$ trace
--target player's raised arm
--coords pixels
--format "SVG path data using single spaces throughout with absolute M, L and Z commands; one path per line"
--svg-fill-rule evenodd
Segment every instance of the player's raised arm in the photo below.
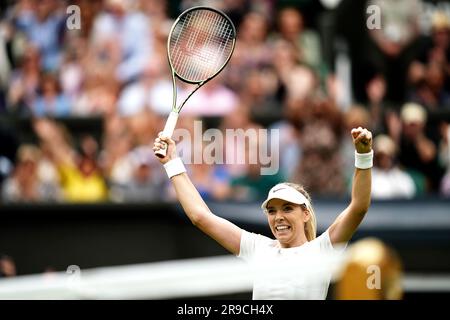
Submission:
M 211 212 L 188 176 L 181 160 L 177 155 L 174 141 L 170 138 L 164 137 L 159 136 L 155 141 L 153 148 L 155 153 L 163 147 L 162 141 L 168 144 L 167 155 L 163 158 L 158 157 L 159 161 L 163 164 L 170 179 L 175 189 L 177 197 L 186 214 L 193 224 L 216 241 L 226 249 L 235 255 L 239 254 L 241 234 L 242 230 L 231 222 L 215 215 Z
M 371 169 L 373 161 L 372 138 L 371 132 L 360 127 L 351 131 L 355 148 L 355 169 L 352 187 L 351 201 L 349 205 L 338 217 L 329 229 L 330 240 L 333 244 L 337 243 L 348 242 L 362 221 L 369 208 L 371 200 Z

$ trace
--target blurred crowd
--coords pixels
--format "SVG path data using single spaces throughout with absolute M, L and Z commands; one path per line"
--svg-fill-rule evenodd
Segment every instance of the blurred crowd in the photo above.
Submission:
M 381 28 L 369 29 L 365 23 L 352 27 L 364 33 L 363 41 L 356 44 L 343 33 L 348 49 L 340 51 L 329 43 L 320 22 L 326 18 L 339 29 L 339 8 L 329 8 L 317 1 L 219 0 L 205 3 L 227 12 L 237 27 L 237 41 L 233 57 L 221 74 L 195 93 L 183 110 L 177 127 L 193 132 L 194 120 L 214 119 L 218 129 L 280 129 L 280 169 L 276 175 L 261 175 L 259 164 L 230 165 L 206 163 L 188 166 L 192 180 L 206 200 L 258 200 L 265 196 L 271 185 L 286 180 L 303 184 L 314 197 L 346 197 L 350 194 L 354 163 L 354 151 L 349 131 L 354 127 L 366 127 L 374 133 L 375 166 L 373 170 L 373 195 L 375 199 L 409 198 L 431 195 L 450 197 L 450 23 L 448 11 L 435 9 L 420 0 L 371 0 L 366 2 L 360 17 L 367 17 L 365 7 L 374 4 L 382 8 Z M 139 202 L 169 200 L 174 196 L 163 170 L 151 149 L 153 140 L 162 129 L 171 108 L 172 90 L 166 47 L 168 32 L 177 15 L 187 8 L 206 1 L 122 0 L 19 0 L 2 3 L 0 15 L 0 174 L 2 202 Z M 97 118 L 101 120 L 101 134 L 98 138 L 93 132 L 73 132 L 64 124 L 71 119 Z M 17 119 L 28 119 L 34 139 L 23 141 L 15 126 Z M 352 71 L 365 76 L 349 84 L 344 76 L 350 63 Z M 66 9 L 72 5 L 78 5 L 80 25 L 77 29 L 74 12 Z M 180 84 L 180 92 L 188 91 L 190 87 Z M 183 157 L 193 157 L 194 150 Z

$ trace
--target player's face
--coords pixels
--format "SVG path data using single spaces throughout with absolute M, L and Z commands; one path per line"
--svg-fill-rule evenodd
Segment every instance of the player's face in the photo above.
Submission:
M 273 234 L 283 247 L 292 247 L 302 245 L 306 238 L 304 228 L 305 223 L 309 218 L 309 214 L 299 205 L 280 199 L 271 199 L 267 205 L 267 213 L 269 225 Z

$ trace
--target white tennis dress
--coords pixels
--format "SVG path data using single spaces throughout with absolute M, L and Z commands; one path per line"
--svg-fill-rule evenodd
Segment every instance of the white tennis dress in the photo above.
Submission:
M 324 257 L 327 253 L 332 254 L 340 253 L 344 250 L 345 246 L 334 248 L 330 240 L 329 234 L 328 230 L 315 239 L 298 247 L 288 248 L 281 248 L 278 240 L 274 240 L 264 236 L 243 230 L 241 238 L 239 257 L 248 262 L 255 268 L 253 288 L 253 300 L 277 300 L 277 299 L 288 300 L 296 299 L 301 300 L 322 300 L 326 298 L 331 278 L 332 266 L 328 265 L 330 260 L 320 261 L 320 257 Z M 265 266 L 264 272 L 259 272 L 263 266 Z M 292 266 L 289 270 L 285 269 L 287 265 Z

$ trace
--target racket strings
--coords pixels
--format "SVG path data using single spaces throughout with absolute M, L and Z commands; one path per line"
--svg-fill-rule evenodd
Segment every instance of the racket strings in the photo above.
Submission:
M 210 10 L 194 10 L 179 19 L 170 36 L 169 45 L 169 54 L 172 65 L 176 73 L 183 78 L 190 81 L 200 82 L 213 76 L 219 71 L 229 58 L 233 49 L 234 33 L 234 29 L 230 22 L 220 14 Z
M 199 77 L 206 76 L 203 74 L 195 74 L 201 71 L 202 64 L 207 64 L 211 57 L 207 57 L 205 53 L 208 53 L 205 51 L 202 56 L 198 54 L 195 58 L 196 53 L 197 52 L 193 51 L 195 43 L 201 34 L 206 32 L 211 33 L 211 29 L 206 29 L 205 26 L 210 26 L 217 22 L 217 17 L 211 18 L 210 12 L 206 12 L 203 19 L 198 19 L 199 11 L 194 11 L 190 16 L 188 21 L 194 26 L 189 34 L 186 46 L 189 51 L 191 55 L 186 54 L 183 60 L 183 64 L 181 64 L 181 68 L 180 72 L 186 75 L 186 78 L 193 79 Z M 202 39 L 205 44 L 205 48 L 211 41 L 212 37 L 207 37 L 206 41 Z
M 194 44 L 200 36 L 200 42 L 204 42 L 204 48 L 209 48 L 214 37 L 208 36 L 214 32 L 212 29 L 213 23 L 211 22 L 217 23 L 218 21 L 217 15 L 211 18 L 211 12 L 205 12 L 210 21 L 206 19 L 200 19 L 195 21 L 198 23 L 199 28 L 194 28 L 194 32 L 191 33 L 192 37 L 190 42 L 188 42 L 191 50 L 194 49 Z M 198 54 L 196 51 L 192 51 L 192 55 L 196 57 L 192 60 L 192 68 L 187 64 L 184 66 L 188 68 L 187 72 L 187 77 L 191 79 L 197 77 L 196 72 L 202 69 L 202 65 L 209 65 L 212 58 L 213 58 L 209 52 L 205 50 L 202 54 Z M 201 74 L 200 73 L 199 77 L 206 76 L 206 74 Z M 204 68 L 204 73 L 208 71 Z M 198 16 L 198 12 L 194 13 Z

